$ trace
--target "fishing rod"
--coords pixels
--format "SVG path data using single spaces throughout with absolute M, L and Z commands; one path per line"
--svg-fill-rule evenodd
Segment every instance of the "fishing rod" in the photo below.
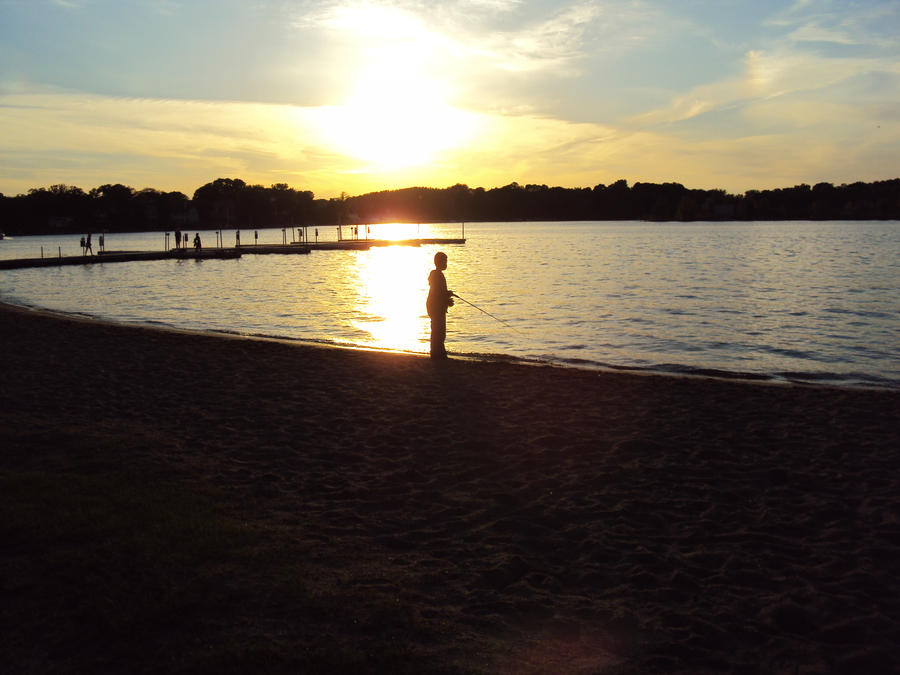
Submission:
M 521 332 L 513 326 L 502 319 L 488 312 L 480 307 L 460 296 L 456 293 L 451 291 L 451 295 L 485 314 L 517 332 Z

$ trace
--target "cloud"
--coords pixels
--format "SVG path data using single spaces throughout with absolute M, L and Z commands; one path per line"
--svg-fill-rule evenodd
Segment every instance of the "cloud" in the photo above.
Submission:
M 330 144 L 323 130 L 335 117 L 334 109 L 230 102 L 128 99 L 49 91 L 0 96 L 0 123 L 8 133 L 0 152 L 4 159 L 0 180 L 4 188 L 23 191 L 36 186 L 37 162 L 46 181 L 91 187 L 104 182 L 143 183 L 159 189 L 177 189 L 187 193 L 216 176 L 230 175 L 265 184 L 285 181 L 328 197 L 344 191 L 355 193 L 409 185 L 447 186 L 463 180 L 491 187 L 517 180 L 547 181 L 548 170 L 562 171 L 555 181 L 593 181 L 596 167 L 578 162 L 580 153 L 612 138 L 613 130 L 596 125 L 576 124 L 539 116 L 464 113 L 471 126 L 469 142 L 445 148 L 425 165 L 389 168 L 353 156 L 352 149 Z M 163 179 L 155 181 L 145 179 L 152 171 Z
M 900 74 L 900 62 L 890 58 L 835 58 L 788 49 L 754 50 L 746 53 L 743 71 L 735 77 L 696 87 L 673 97 L 667 106 L 630 118 L 629 124 L 644 127 L 670 124 L 687 120 L 712 112 L 753 106 L 765 101 L 774 121 L 777 117 L 778 100 L 805 98 L 822 105 L 821 92 L 828 91 L 831 103 L 851 108 L 858 104 L 854 92 L 844 91 L 840 84 L 870 73 Z M 900 102 L 900 92 L 892 86 L 868 90 L 867 95 L 874 101 L 891 104 Z M 736 127 L 735 133 L 753 133 L 753 128 L 741 132 L 742 127 Z
M 600 14 L 598 7 L 592 2 L 568 7 L 554 15 L 517 30 L 497 32 L 484 37 L 480 45 L 473 50 L 473 56 L 487 56 L 495 67 L 514 72 L 528 72 L 546 69 L 557 69 L 565 73 L 567 65 L 583 55 L 585 34 Z
M 0 122 L 5 132 L 0 152 L 0 191 L 10 193 L 53 183 L 65 183 L 88 188 L 111 182 L 190 193 L 202 184 L 223 175 L 267 185 L 283 181 L 326 198 L 346 191 L 352 194 L 416 185 L 444 187 L 460 182 L 488 188 L 515 182 L 588 187 L 617 180 L 664 182 L 675 180 L 691 187 L 724 188 L 734 192 L 806 182 L 875 180 L 896 175 L 896 152 L 900 146 L 900 106 L 861 108 L 827 101 L 837 94 L 824 90 L 818 103 L 801 96 L 757 100 L 728 112 L 731 121 L 747 125 L 744 132 L 712 134 L 706 121 L 701 135 L 686 134 L 683 124 L 639 128 L 567 121 L 534 114 L 463 113 L 472 126 L 467 142 L 447 146 L 425 164 L 391 167 L 355 156 L 352 149 L 331 144 L 322 130 L 334 117 L 334 109 L 271 104 L 115 98 L 53 91 L 0 95 Z M 900 83 L 900 75 L 884 82 L 864 78 L 854 84 L 858 95 Z
M 499 13 L 511 11 L 519 7 L 523 4 L 523 0 L 462 0 L 461 7 L 469 7 L 477 9 L 484 9 Z
M 898 47 L 898 31 L 900 27 L 900 5 L 892 0 L 885 2 L 850 3 L 833 0 L 799 0 L 769 20 L 771 24 L 789 29 L 788 38 L 797 43 L 820 42 L 841 45 L 855 45 L 896 51 Z
M 439 59 L 453 61 L 458 67 L 521 73 L 551 70 L 563 75 L 574 72 L 571 65 L 596 48 L 614 50 L 638 43 L 657 29 L 650 30 L 658 14 L 641 3 L 619 1 L 600 4 L 592 0 L 565 4 L 549 3 L 526 4 L 509 0 L 457 0 L 432 6 L 414 2 L 380 3 L 354 0 L 321 4 L 296 19 L 293 26 L 303 30 L 326 30 L 336 39 L 342 39 L 364 51 L 378 45 L 398 41 L 427 43 Z M 375 45 L 358 43 L 361 38 L 375 41 Z
M 64 9 L 71 10 L 76 10 L 84 8 L 84 2 L 79 0 L 51 0 L 51 4 L 55 5 Z
M 2 149 L 8 158 L 43 156 L 45 174 L 55 176 L 54 182 L 80 183 L 79 172 L 66 167 L 78 164 L 77 157 L 92 156 L 94 168 L 101 167 L 107 182 L 126 182 L 133 167 L 122 167 L 122 157 L 142 158 L 146 166 L 153 166 L 167 184 L 152 186 L 167 189 L 184 189 L 185 167 L 190 167 L 201 182 L 225 173 L 252 173 L 256 176 L 275 176 L 279 167 L 289 165 L 300 168 L 329 160 L 307 142 L 283 107 L 259 104 L 110 98 L 101 96 L 52 92 L 0 96 L 0 119 L 7 133 Z M 18 181 L 21 177 L 3 171 L 2 180 L 7 184 Z M 174 175 L 180 184 L 171 184 Z

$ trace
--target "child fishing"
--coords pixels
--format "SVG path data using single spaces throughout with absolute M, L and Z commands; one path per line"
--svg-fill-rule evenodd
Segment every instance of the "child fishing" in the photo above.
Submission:
M 446 332 L 446 315 L 449 307 L 453 306 L 453 292 L 448 290 L 446 279 L 443 273 L 447 266 L 448 259 L 446 254 L 442 252 L 437 252 L 434 257 L 435 269 L 430 272 L 428 279 L 429 291 L 426 303 L 427 311 L 431 321 L 430 355 L 432 359 L 447 359 L 447 354 L 445 346 Z

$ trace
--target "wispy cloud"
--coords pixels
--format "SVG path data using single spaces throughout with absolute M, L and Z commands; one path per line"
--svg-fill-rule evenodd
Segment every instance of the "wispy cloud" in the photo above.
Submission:
M 83 0 L 50 0 L 51 4 L 62 8 L 70 10 L 81 9 L 85 4 Z
M 521 72 L 564 67 L 583 54 L 585 35 L 600 14 L 599 8 L 592 2 L 567 7 L 555 14 L 518 29 L 493 33 L 483 37 L 473 53 L 479 56 L 488 56 L 496 67 L 506 70 Z
M 792 49 L 788 47 L 769 50 L 754 50 L 746 53 L 743 71 L 735 77 L 696 87 L 672 98 L 668 106 L 633 117 L 630 122 L 639 125 L 657 125 L 683 121 L 713 111 L 750 105 L 759 101 L 770 101 L 800 96 L 820 99 L 816 92 L 828 91 L 836 103 L 857 105 L 850 92 L 844 94 L 838 84 L 871 73 L 900 74 L 900 61 L 886 57 L 829 57 L 818 53 Z M 868 94 L 883 102 L 900 103 L 900 92 L 887 88 Z M 774 103 L 769 109 L 776 110 Z
M 476 9 L 486 9 L 495 12 L 506 12 L 511 11 L 519 7 L 523 4 L 523 0 L 461 0 L 460 5 L 463 7 L 470 7 Z
M 798 0 L 771 19 L 771 23 L 789 30 L 788 38 L 798 43 L 809 42 L 832 43 L 839 45 L 857 45 L 869 48 L 897 49 L 900 26 L 900 4 L 892 0 L 869 2 L 849 2 L 832 0 Z
M 641 3 L 617 1 L 602 3 L 591 0 L 565 4 L 537 3 L 533 6 L 513 0 L 458 0 L 433 6 L 414 2 L 381 3 L 353 0 L 321 4 L 297 17 L 294 26 L 309 30 L 323 28 L 337 38 L 343 35 L 384 41 L 409 40 L 427 42 L 441 52 L 441 58 L 454 60 L 465 66 L 466 61 L 476 62 L 479 69 L 518 72 L 559 70 L 562 75 L 576 62 L 592 50 L 623 48 L 627 43 L 636 44 L 649 34 L 656 12 Z

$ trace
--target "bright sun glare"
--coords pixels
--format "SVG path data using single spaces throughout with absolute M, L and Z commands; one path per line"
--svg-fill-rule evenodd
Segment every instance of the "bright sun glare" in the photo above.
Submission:
M 428 68 L 435 55 L 435 37 L 419 22 L 399 15 L 389 8 L 365 7 L 349 10 L 336 19 L 344 30 L 354 35 L 361 43 L 361 62 L 347 100 L 343 105 L 329 109 L 323 121 L 323 132 L 340 152 L 368 164 L 366 168 L 388 170 L 419 166 L 434 160 L 439 154 L 462 144 L 474 127 L 474 116 L 448 104 L 450 89 L 446 82 L 430 74 Z

